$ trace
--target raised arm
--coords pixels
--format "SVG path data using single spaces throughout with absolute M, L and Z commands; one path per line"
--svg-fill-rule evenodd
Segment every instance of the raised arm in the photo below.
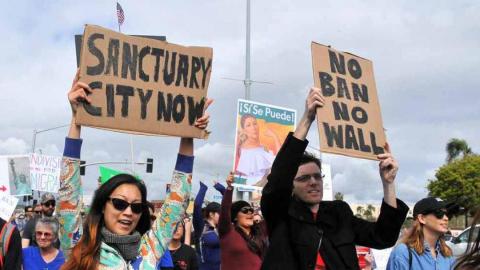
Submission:
M 221 183 L 217 182 L 214 184 L 214 188 L 223 195 L 224 195 L 224 194 L 226 190 L 225 185 L 224 187 Z
M 302 155 L 305 150 L 308 143 L 306 139 L 309 129 L 316 116 L 316 108 L 323 105 L 324 101 L 318 88 L 311 88 L 305 104 L 305 111 L 302 118 L 296 128 L 295 132 L 289 134 L 273 162 L 271 171 L 268 177 L 268 181 L 262 192 L 261 205 L 262 213 L 267 223 L 269 232 L 272 232 L 278 221 L 283 219 L 287 212 L 293 188 L 293 180 L 298 169 Z
M 183 219 L 189 200 L 191 189 L 193 163 L 194 159 L 193 154 L 194 150 L 192 138 L 181 138 L 177 160 L 171 182 L 171 190 L 161 208 L 153 225 L 151 230 L 144 234 L 141 240 L 141 254 L 145 257 L 149 257 L 143 261 L 159 260 L 167 249 L 177 223 Z M 209 115 L 205 112 L 203 116 L 196 120 L 195 126 L 201 129 L 205 129 L 208 125 Z M 205 109 L 213 102 L 209 99 L 206 103 Z
M 194 202 L 193 219 L 193 225 L 195 233 L 195 238 L 197 238 L 198 233 L 203 231 L 204 223 L 204 219 L 202 213 L 202 207 L 204 200 L 205 195 L 208 188 L 204 183 L 200 181 L 200 187 Z
M 221 207 L 221 211 L 219 219 L 218 231 L 220 238 L 226 235 L 233 227 L 232 223 L 231 222 L 231 209 L 232 201 L 233 187 L 232 185 L 234 177 L 233 173 L 230 173 L 228 177 L 227 178 L 227 187 L 222 199 Z
M 397 208 L 397 201 L 395 189 L 395 184 L 394 182 L 399 166 L 397 162 L 391 153 L 390 147 L 388 143 L 387 142 L 384 148 L 386 153 L 376 156 L 380 159 L 379 166 L 379 170 L 382 181 L 383 190 L 384 194 L 384 201 L 393 208 Z
M 80 238 L 82 234 L 81 210 L 82 204 L 82 189 L 80 175 L 80 154 L 82 142 L 80 138 L 81 126 L 75 123 L 77 108 L 81 102 L 90 102 L 90 98 L 86 94 L 92 91 L 86 84 L 79 81 L 79 74 L 78 70 L 68 95 L 68 97 L 71 107 L 72 113 L 72 117 L 68 136 L 65 140 L 65 144 L 61 167 L 61 172 L 59 194 L 59 202 L 56 207 L 60 226 L 60 238 L 61 248 L 64 252 L 66 257 L 68 257 L 70 250 Z

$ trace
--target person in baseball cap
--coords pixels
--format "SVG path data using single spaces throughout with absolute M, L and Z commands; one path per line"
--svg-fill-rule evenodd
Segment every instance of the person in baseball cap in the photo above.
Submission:
M 435 214 L 435 216 L 439 219 L 443 218 L 444 215 L 447 215 L 447 203 L 438 198 L 431 197 L 427 197 L 422 199 L 416 203 L 413 210 L 413 214 L 414 218 L 417 218 L 419 214 L 425 215 L 430 214 Z
M 422 199 L 415 204 L 413 211 L 414 222 L 412 227 L 400 241 L 400 243 L 395 247 L 390 255 L 386 270 L 403 269 L 432 269 L 432 267 L 439 270 L 451 270 L 455 262 L 451 249 L 446 244 L 443 236 L 448 230 L 448 223 L 449 219 L 447 215 L 448 204 L 440 199 L 432 197 L 428 197 Z
M 52 216 L 55 209 L 56 201 L 54 195 L 50 193 L 45 193 L 41 196 L 41 200 L 40 200 L 42 207 L 43 216 L 51 217 Z

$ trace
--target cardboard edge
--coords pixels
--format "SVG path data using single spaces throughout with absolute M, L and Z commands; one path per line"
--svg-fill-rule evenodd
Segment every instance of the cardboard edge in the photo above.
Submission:
M 327 47 L 335 51 L 350 55 L 356 57 L 370 62 L 373 63 L 372 60 L 368 59 L 352 53 L 347 51 L 344 51 L 337 49 L 331 45 L 326 45 L 318 42 L 312 41 L 312 47 L 313 49 L 313 44 L 315 44 Z

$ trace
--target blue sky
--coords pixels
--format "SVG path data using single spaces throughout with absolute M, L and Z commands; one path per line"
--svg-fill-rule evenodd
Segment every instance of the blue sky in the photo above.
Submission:
M 398 197 L 413 202 L 427 195 L 425 185 L 445 159 L 445 143 L 453 137 L 466 139 L 475 152 L 480 152 L 480 99 L 478 70 L 480 41 L 480 4 L 476 1 L 296 1 L 252 1 L 252 80 L 273 81 L 273 85 L 256 84 L 252 86 L 253 100 L 295 109 L 301 113 L 308 88 L 313 84 L 309 42 L 314 41 L 362 56 L 373 61 L 383 120 L 393 152 L 400 164 L 397 185 Z M 115 1 L 13 1 L 2 5 L 0 12 L 0 27 L 2 59 L 0 63 L 0 106 L 3 116 L 0 120 L 0 154 L 20 154 L 30 151 L 33 129 L 41 129 L 69 123 L 70 115 L 66 95 L 75 71 L 75 55 L 73 35 L 82 33 L 84 24 L 94 24 L 117 30 Z M 211 110 L 212 119 L 210 140 L 196 142 L 195 192 L 201 179 L 210 184 L 212 179 L 225 176 L 232 167 L 236 100 L 243 97 L 243 83 L 221 79 L 225 77 L 242 79 L 244 75 L 245 1 L 131 1 L 121 1 L 126 17 L 122 32 L 129 34 L 167 35 L 167 41 L 184 45 L 210 46 L 215 50 L 209 95 L 216 100 Z M 322 159 L 332 165 L 333 190 L 345 193 L 347 200 L 353 202 L 379 202 L 383 196 L 376 162 L 323 154 Z M 178 142 L 176 138 L 134 136 L 135 159 L 141 161 L 148 157 L 155 158 L 154 175 L 143 174 L 150 190 L 162 190 L 148 195 L 151 199 L 160 198 L 173 169 Z M 128 159 L 130 154 L 129 135 L 83 128 L 84 143 L 82 155 L 87 162 Z M 37 147 L 45 154 L 60 155 L 67 129 L 37 135 Z M 90 194 L 96 186 L 97 168 L 89 167 L 84 181 L 86 194 Z M 318 147 L 318 134 L 314 125 L 309 137 L 312 146 Z

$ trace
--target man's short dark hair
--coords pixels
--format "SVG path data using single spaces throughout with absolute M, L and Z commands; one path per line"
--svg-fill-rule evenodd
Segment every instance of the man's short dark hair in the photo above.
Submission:
M 307 151 L 305 151 L 302 156 L 301 160 L 300 161 L 300 166 L 311 162 L 315 163 L 319 168 L 321 171 L 321 160 L 314 155 L 314 154 Z

